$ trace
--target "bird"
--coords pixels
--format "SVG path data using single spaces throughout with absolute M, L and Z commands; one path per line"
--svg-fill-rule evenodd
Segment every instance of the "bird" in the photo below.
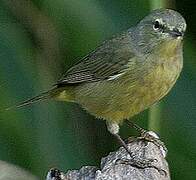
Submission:
M 74 65 L 48 90 L 15 106 L 16 107 L 22 107 L 42 100 L 51 99 L 60 101 L 73 102 L 78 104 L 85 110 L 98 119 L 102 119 L 106 121 L 107 128 L 110 133 L 118 138 L 123 145 L 124 149 L 129 150 L 119 134 L 120 125 L 126 120 L 147 109 L 162 99 L 169 92 L 176 82 L 179 76 L 183 66 L 183 39 L 186 29 L 186 22 L 182 15 L 176 11 L 171 9 L 156 9 L 140 21 L 134 26 L 125 31 L 116 35 L 100 44 L 97 48 L 84 57 Z

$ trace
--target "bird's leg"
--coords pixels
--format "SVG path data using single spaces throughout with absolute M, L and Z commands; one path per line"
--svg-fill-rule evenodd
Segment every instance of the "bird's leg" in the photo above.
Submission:
M 139 132 L 141 136 L 136 139 L 142 139 L 146 141 L 154 143 L 162 152 L 162 153 L 164 156 L 165 157 L 167 153 L 168 150 L 167 149 L 163 142 L 162 142 L 157 134 L 152 131 L 148 131 L 142 128 L 136 124 L 128 120 L 127 121 L 126 120 L 127 124 L 135 129 Z
M 129 164 L 136 167 L 141 168 L 147 168 L 151 167 L 152 169 L 152 167 L 157 169 L 158 168 L 151 164 L 155 161 L 157 160 L 153 159 L 142 159 L 138 158 L 138 156 L 134 153 L 130 151 L 127 145 L 121 137 L 120 138 L 119 131 L 119 125 L 116 123 L 107 122 L 107 128 L 110 133 L 116 137 L 119 142 L 124 148 L 128 153 L 130 155 L 131 159 L 121 160 L 120 162 L 125 164 Z

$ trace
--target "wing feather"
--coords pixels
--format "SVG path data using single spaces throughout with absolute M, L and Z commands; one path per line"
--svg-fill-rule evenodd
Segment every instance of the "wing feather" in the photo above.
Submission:
M 94 51 L 92 52 L 87 56 L 82 59 L 79 63 L 75 65 L 67 71 L 63 77 L 57 82 L 57 85 L 73 84 L 78 83 L 89 82 L 93 82 L 102 80 L 109 79 L 113 76 L 117 75 L 121 73 L 128 67 L 126 66 L 131 59 L 135 56 L 131 49 L 130 39 L 128 33 L 124 33 L 119 36 L 105 42 Z

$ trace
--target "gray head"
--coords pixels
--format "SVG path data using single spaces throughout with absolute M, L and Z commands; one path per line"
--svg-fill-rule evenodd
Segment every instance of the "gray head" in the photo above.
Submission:
M 146 53 L 150 51 L 156 46 L 165 41 L 177 40 L 183 39 L 184 34 L 186 30 L 186 23 L 184 18 L 177 12 L 173 10 L 169 9 L 159 9 L 157 10 L 151 12 L 151 13 L 138 23 L 132 34 L 132 36 L 138 50 L 140 49 L 142 52 L 140 53 Z

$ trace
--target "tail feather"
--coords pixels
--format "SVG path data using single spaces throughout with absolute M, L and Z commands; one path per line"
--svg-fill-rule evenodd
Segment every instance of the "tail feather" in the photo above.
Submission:
M 38 95 L 32 98 L 26 100 L 20 103 L 13 106 L 11 106 L 5 109 L 5 110 L 9 110 L 22 107 L 27 106 L 29 105 L 40 101 L 49 99 L 53 97 L 57 89 L 56 87 L 55 87 L 51 89 L 42 93 L 41 93 Z

